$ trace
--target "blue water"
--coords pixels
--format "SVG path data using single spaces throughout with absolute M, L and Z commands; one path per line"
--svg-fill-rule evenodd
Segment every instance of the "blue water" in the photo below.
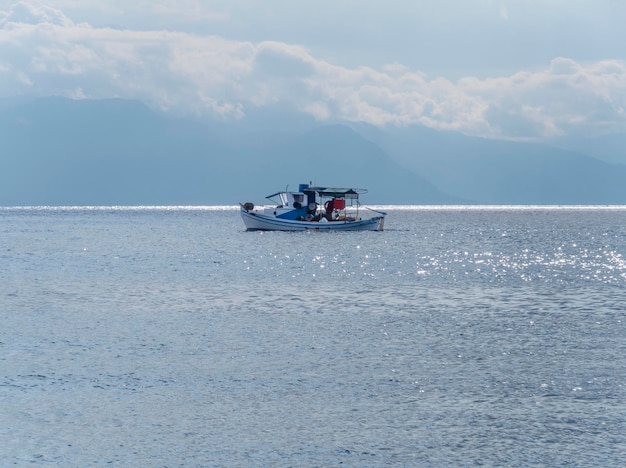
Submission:
M 0 209 L 0 466 L 307 466 L 626 466 L 626 209 L 454 208 L 389 208 L 385 232 L 329 233 L 245 232 L 237 211 L 229 208 Z

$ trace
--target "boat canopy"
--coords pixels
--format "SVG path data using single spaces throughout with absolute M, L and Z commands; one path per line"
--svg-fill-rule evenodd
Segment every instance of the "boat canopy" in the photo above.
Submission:
M 329 197 L 351 199 L 358 199 L 360 193 L 361 194 L 367 193 L 367 189 L 352 188 L 325 187 L 311 187 L 304 189 L 305 192 L 310 191 L 318 193 L 321 197 Z
M 367 193 L 367 189 L 355 188 L 326 187 L 319 187 L 316 186 L 312 187 L 307 187 L 298 192 L 291 192 L 283 191 L 274 193 L 265 197 L 268 199 L 272 199 L 272 198 L 285 193 L 307 193 L 314 192 L 323 197 L 328 197 L 350 199 L 359 199 L 359 194 L 363 194 Z

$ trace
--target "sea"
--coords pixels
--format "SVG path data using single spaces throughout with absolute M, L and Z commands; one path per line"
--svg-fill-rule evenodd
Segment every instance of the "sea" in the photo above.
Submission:
M 0 208 L 0 466 L 257 467 L 448 467 L 493 466 L 626 467 L 626 207 L 388 206 L 384 232 L 246 232 L 236 207 L 50 207 Z

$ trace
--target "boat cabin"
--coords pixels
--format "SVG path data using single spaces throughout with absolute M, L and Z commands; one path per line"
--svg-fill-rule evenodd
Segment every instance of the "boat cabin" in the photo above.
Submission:
M 353 220 L 358 219 L 359 193 L 365 193 L 365 189 L 354 189 L 319 187 L 312 187 L 307 184 L 300 184 L 298 191 L 291 192 L 287 190 L 270 195 L 265 198 L 276 203 L 276 207 L 268 207 L 264 208 L 264 214 L 290 220 L 319 221 Z M 354 213 L 347 213 L 348 208 L 352 209 Z

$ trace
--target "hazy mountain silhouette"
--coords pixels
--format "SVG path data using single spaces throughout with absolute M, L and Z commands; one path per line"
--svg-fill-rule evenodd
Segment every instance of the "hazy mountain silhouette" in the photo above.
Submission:
M 382 132 L 369 129 L 359 129 L 361 134 L 366 135 L 398 161 L 413 170 L 419 170 L 420 174 L 446 193 L 472 200 L 478 203 L 498 204 L 626 204 L 626 166 L 619 164 L 611 164 L 580 153 L 535 143 L 523 143 L 475 138 L 451 132 L 442 132 L 422 127 L 410 127 Z
M 551 145 L 571 151 L 580 152 L 609 163 L 626 164 L 626 133 L 616 133 L 606 135 L 586 138 L 578 135 L 560 138 L 556 138 L 550 142 Z
M 207 188 L 228 159 L 228 148 L 207 128 L 196 123 L 166 119 L 137 102 L 117 100 L 91 101 L 75 101 L 58 98 L 38 99 L 4 113 L 0 119 L 0 135 L 4 154 L 0 160 L 0 204 L 139 204 L 200 203 L 212 194 Z
M 152 111 L 141 103 L 123 100 L 79 101 L 60 98 L 46 98 L 27 101 L 4 102 L 0 109 L 0 138 L 3 142 L 0 160 L 0 205 L 145 204 L 188 204 L 235 203 L 249 199 L 258 200 L 289 183 L 296 184 L 314 179 L 325 185 L 363 185 L 371 191 L 371 203 L 405 202 L 409 203 L 450 202 L 454 199 L 439 192 L 430 184 L 400 167 L 375 145 L 345 127 L 320 128 L 309 132 L 304 130 L 315 126 L 315 121 L 299 120 L 277 113 L 264 119 L 260 114 L 256 125 L 254 119 L 232 123 L 171 119 Z M 331 173 L 325 170 L 332 163 Z M 381 174 L 380 181 L 373 174 Z
M 366 203 L 438 204 L 472 202 L 480 203 L 597 204 L 626 203 L 626 166 L 609 164 L 582 154 L 546 146 L 479 139 L 448 132 L 439 132 L 421 127 L 383 130 L 366 125 L 321 125 L 309 117 L 278 110 L 254 110 L 241 122 L 227 122 L 170 118 L 135 101 L 119 100 L 72 100 L 61 98 L 25 99 L 0 99 L 0 205 L 231 204 L 246 201 L 260 202 L 268 193 L 309 181 L 325 185 L 351 185 L 369 189 Z
M 460 197 L 454 198 L 439 191 L 435 186 L 418 175 L 416 171 L 410 171 L 389 157 L 378 145 L 367 140 L 345 125 L 329 125 L 316 128 L 281 146 L 280 151 L 272 167 L 274 180 L 291 180 L 295 174 L 297 180 L 312 181 L 317 184 L 336 186 L 349 185 L 369 189 L 368 199 L 379 203 L 420 203 L 427 204 L 460 203 L 464 200 Z

